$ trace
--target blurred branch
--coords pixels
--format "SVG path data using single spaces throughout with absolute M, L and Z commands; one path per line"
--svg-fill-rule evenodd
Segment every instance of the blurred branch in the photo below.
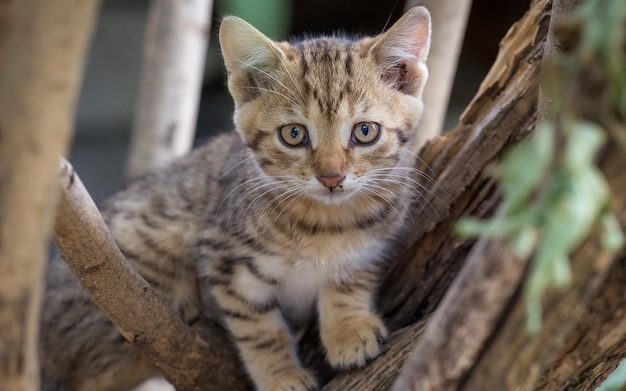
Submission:
M 22 391 L 39 389 L 39 366 L 37 356 L 37 342 L 44 264 L 46 257 L 49 231 L 52 223 L 56 193 L 55 168 L 59 155 L 65 153 L 72 131 L 72 121 L 87 48 L 99 2 L 94 0 L 77 1 L 73 0 L 22 0 L 2 3 L 0 49 L 3 53 L 0 68 L 0 380 L 0 390 Z
M 432 40 L 428 60 L 429 78 L 424 93 L 424 100 L 425 108 L 420 127 L 420 136 L 416 142 L 421 145 L 420 141 L 431 139 L 442 132 L 448 106 L 449 99 L 453 84 L 465 33 L 466 26 L 471 6 L 471 0 L 429 0 L 425 1 L 409 0 L 406 4 L 405 9 L 418 5 L 425 5 L 431 14 L 432 26 Z
M 140 87 L 131 139 L 126 176 L 131 179 L 168 163 L 172 160 L 185 154 L 191 149 L 195 132 L 196 122 L 204 69 L 204 63 L 209 32 L 213 0 L 167 1 L 153 0 L 150 8 L 144 48 L 144 58 Z
M 130 342 L 181 391 L 206 389 L 206 385 L 210 384 L 218 390 L 244 390 L 246 384 L 240 375 L 238 358 L 224 330 L 211 323 L 205 323 L 202 338 L 183 323 L 154 293 L 151 287 L 132 267 L 121 253 L 92 199 L 69 163 L 63 160 L 60 171 L 61 194 L 57 208 L 57 215 L 54 227 L 54 239 L 63 257 L 82 286 L 92 299 L 108 316 L 126 339 Z

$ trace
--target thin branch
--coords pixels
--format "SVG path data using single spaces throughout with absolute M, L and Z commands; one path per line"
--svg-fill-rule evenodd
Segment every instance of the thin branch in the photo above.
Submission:
M 195 131 L 197 113 L 204 70 L 204 62 L 211 19 L 212 0 L 193 0 L 189 1 L 151 1 L 144 50 L 144 58 L 141 81 L 128 158 L 127 177 L 131 179 L 168 163 L 172 160 L 186 154 L 191 148 Z
M 75 101 L 79 90 L 86 52 L 99 2 L 94 0 L 77 1 L 73 0 L 21 0 L 2 3 L 0 47 L 2 51 L 0 73 L 0 390 L 22 391 L 39 389 L 39 366 L 37 356 L 37 343 L 44 268 L 56 194 L 55 166 L 59 155 L 65 152 L 71 135 Z
M 54 239 L 63 257 L 82 286 L 92 299 L 107 315 L 118 328 L 124 337 L 134 345 L 179 391 L 216 389 L 221 390 L 246 390 L 246 383 L 241 375 L 238 358 L 224 330 L 211 323 L 205 323 L 203 339 L 186 326 L 154 293 L 151 287 L 132 267 L 121 253 L 94 203 L 69 163 L 63 160 L 60 171 L 61 192 L 54 229 Z

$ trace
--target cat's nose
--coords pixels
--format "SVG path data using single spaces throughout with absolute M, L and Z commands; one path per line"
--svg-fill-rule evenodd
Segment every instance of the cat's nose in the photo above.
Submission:
M 331 190 L 338 186 L 345 178 L 345 175 L 342 175 L 339 174 L 335 175 L 322 175 L 317 177 L 318 180 L 325 186 Z

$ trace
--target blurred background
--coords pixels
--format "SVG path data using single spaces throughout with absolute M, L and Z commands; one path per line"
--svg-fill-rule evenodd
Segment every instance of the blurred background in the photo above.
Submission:
M 95 200 L 99 202 L 124 185 L 123 173 L 141 67 L 143 42 L 149 0 L 104 0 L 93 39 L 78 108 L 76 132 L 69 158 Z M 214 4 L 213 19 L 197 126 L 196 144 L 218 132 L 230 130 L 232 126 L 232 102 L 226 90 L 225 75 L 216 34 L 221 16 L 236 14 L 254 25 L 267 35 L 278 40 L 291 36 L 314 35 L 342 31 L 352 34 L 378 34 L 402 15 L 405 1 L 355 0 L 216 0 Z M 511 25 L 522 16 L 529 6 L 529 0 L 474 0 L 451 98 L 445 129 L 450 129 L 455 125 L 459 116 L 474 95 L 496 56 L 499 42 Z

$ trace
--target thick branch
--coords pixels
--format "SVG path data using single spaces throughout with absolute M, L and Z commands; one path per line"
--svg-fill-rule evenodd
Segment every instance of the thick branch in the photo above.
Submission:
M 55 168 L 59 155 L 65 152 L 72 130 L 72 120 L 83 68 L 85 55 L 99 1 L 86 0 L 78 2 L 74 0 L 21 0 L 2 4 L 0 47 L 2 51 L 0 73 L 0 390 L 34 390 L 39 388 L 39 368 L 37 356 L 37 341 L 44 266 L 49 232 L 52 222 L 56 192 Z
M 204 324 L 204 339 L 191 331 L 154 293 L 150 286 L 132 267 L 121 253 L 95 205 L 71 166 L 64 160 L 60 172 L 61 192 L 54 229 L 54 239 L 63 257 L 82 286 L 92 299 L 107 315 L 130 342 L 181 391 L 192 390 L 206 390 L 210 386 L 218 390 L 243 390 L 247 387 L 241 375 L 237 356 L 229 342 L 224 330 L 213 324 Z
M 459 384 L 473 366 L 482 349 L 484 343 L 489 338 L 499 320 L 500 316 L 515 293 L 528 263 L 527 259 L 514 256 L 504 242 L 493 240 L 481 240 L 474 248 L 462 270 L 453 283 L 411 356 L 409 361 L 392 390 L 396 391 L 457 389 Z
M 127 177 L 134 178 L 154 169 L 167 164 L 172 160 L 187 153 L 191 148 L 195 131 L 197 112 L 201 90 L 212 5 L 212 0 L 193 0 L 189 1 L 152 1 L 150 11 L 144 49 L 144 63 L 128 158 Z

